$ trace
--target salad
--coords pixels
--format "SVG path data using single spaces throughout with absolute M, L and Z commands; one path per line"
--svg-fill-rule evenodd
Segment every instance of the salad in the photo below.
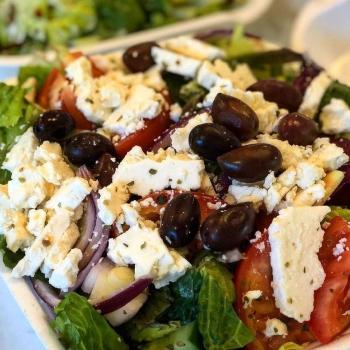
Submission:
M 94 42 L 102 38 L 108 38 L 140 30 L 153 28 L 189 19 L 240 6 L 245 3 L 245 0 L 151 0 L 144 1 L 138 0 L 77 0 L 73 1 L 63 0 L 0 0 L 0 52 L 4 54 L 22 54 L 54 47 L 65 46 L 75 46 L 80 44 Z
M 122 52 L 89 56 L 76 52 L 61 58 L 59 62 L 21 68 L 17 86 L 0 85 L 1 184 L 0 191 L 0 247 L 5 265 L 11 269 L 14 278 L 26 278 L 33 287 L 61 341 L 67 349 L 132 349 L 223 350 L 238 349 L 299 350 L 316 341 L 326 344 L 342 334 L 350 324 L 349 300 L 350 218 L 349 156 L 350 152 L 350 88 L 334 80 L 322 69 L 292 50 L 278 48 L 258 38 L 244 35 L 240 27 L 233 32 L 224 30 L 201 34 L 197 37 L 183 36 L 160 42 L 141 43 Z

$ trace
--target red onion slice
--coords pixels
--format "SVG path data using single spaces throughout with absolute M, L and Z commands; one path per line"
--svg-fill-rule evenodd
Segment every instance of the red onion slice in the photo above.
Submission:
M 62 300 L 59 296 L 57 292 L 49 285 L 47 283 L 37 279 L 32 279 L 32 283 L 33 287 L 39 298 L 52 308 L 56 307 L 61 301 Z
M 79 239 L 75 245 L 75 248 L 77 248 L 84 252 L 90 241 L 92 237 L 95 225 L 96 225 L 96 210 L 94 202 L 91 195 L 86 198 L 86 202 L 84 215 L 81 222 L 81 234 Z
M 118 292 L 109 298 L 103 301 L 94 304 L 94 307 L 98 310 L 103 314 L 110 313 L 124 306 L 140 294 L 154 281 L 150 278 L 141 278 L 132 283 L 131 285 L 121 291 Z
M 97 242 L 98 246 L 94 253 L 92 257 L 85 267 L 81 269 L 78 275 L 77 280 L 73 287 L 70 288 L 69 291 L 73 291 L 79 288 L 82 284 L 90 271 L 100 260 L 107 246 L 109 237 L 110 235 L 110 227 L 106 226 L 101 230 L 101 232 L 100 239 L 98 243 Z
M 94 179 L 93 175 L 92 174 L 89 169 L 88 169 L 86 165 L 82 165 L 82 166 L 78 168 L 77 172 L 77 176 L 81 177 L 87 180 Z

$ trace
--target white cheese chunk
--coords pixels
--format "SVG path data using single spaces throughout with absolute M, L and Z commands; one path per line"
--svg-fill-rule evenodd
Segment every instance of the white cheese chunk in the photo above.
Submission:
M 30 209 L 28 212 L 28 222 L 26 227 L 29 232 L 33 235 L 35 236 L 39 236 L 42 232 L 45 226 L 46 218 L 46 214 L 45 210 L 41 209 Z
M 212 123 L 212 117 L 206 112 L 204 112 L 195 116 L 189 120 L 187 124 L 183 127 L 177 128 L 174 131 L 171 135 L 171 143 L 173 148 L 178 152 L 192 152 L 189 143 L 189 135 L 193 128 L 199 125 L 207 123 Z
M 42 164 L 47 162 L 63 160 L 62 148 L 61 147 L 59 143 L 53 142 L 44 141 L 41 145 L 36 148 L 34 154 L 34 160 L 37 162 Z
M 320 115 L 320 119 L 322 130 L 325 134 L 338 134 L 343 133 L 350 132 L 350 109 L 348 105 L 344 101 L 340 99 L 332 98 L 330 103 L 323 108 Z
M 322 266 L 318 258 L 317 254 L 321 246 L 324 232 L 321 227 L 321 223 L 326 214 L 330 211 L 329 207 L 323 206 L 321 207 L 291 207 L 280 211 L 278 216 L 273 221 L 268 229 L 269 239 L 271 250 L 270 256 L 273 275 L 273 287 L 276 305 L 284 315 L 295 319 L 300 322 L 308 321 L 314 305 L 314 291 L 318 289 L 323 283 L 325 276 Z
M 126 184 L 129 188 L 130 193 L 144 196 L 153 191 L 161 190 L 169 187 L 176 189 L 188 191 L 200 188 L 204 169 L 204 163 L 198 156 L 190 154 L 175 153 L 170 147 L 166 150 L 161 149 L 156 153 L 150 153 L 145 154 L 139 146 L 135 146 L 125 157 L 119 165 L 113 177 L 113 182 Z
M 243 308 L 245 309 L 251 306 L 253 301 L 259 299 L 263 294 L 264 293 L 260 290 L 250 290 L 244 294 L 242 299 L 243 303 Z
M 40 235 L 36 237 L 32 245 L 26 250 L 25 255 L 18 263 L 12 271 L 12 275 L 15 277 L 30 276 L 34 276 L 35 272 L 37 271 L 47 255 L 50 248 L 57 238 L 61 237 L 68 228 L 71 222 L 70 216 L 71 214 L 69 211 L 62 209 L 56 212 L 50 219 L 43 231 Z
M 39 143 L 33 132 L 33 128 L 29 128 L 22 136 L 20 136 L 17 142 L 7 154 L 5 160 L 2 165 L 2 168 L 8 170 L 12 172 L 17 168 L 22 165 L 29 163 L 33 160 L 34 152 Z
M 57 160 L 59 161 L 51 161 L 44 163 L 44 164 L 37 167 L 37 172 L 49 183 L 56 185 L 61 185 L 63 181 L 64 181 L 70 178 L 74 177 L 74 172 L 69 165 L 69 164 L 62 160 Z
M 163 46 L 167 49 L 183 55 L 188 56 L 195 59 L 202 60 L 212 60 L 224 56 L 224 52 L 217 47 L 209 44 L 203 41 L 196 39 L 191 36 L 184 35 L 169 39 L 163 42 Z
M 295 196 L 293 200 L 293 206 L 311 206 L 315 204 L 317 202 L 323 199 L 326 195 L 325 184 L 323 181 L 320 181 L 315 184 L 301 191 L 298 191 Z
M 62 262 L 53 272 L 49 280 L 49 283 L 56 288 L 60 289 L 64 292 L 67 292 L 74 284 L 76 282 L 79 269 L 78 265 L 83 256 L 83 255 L 80 249 L 75 248 L 71 250 Z
M 175 104 L 171 104 L 170 109 L 170 119 L 174 122 L 176 123 L 177 122 L 180 120 L 182 114 L 182 110 L 181 106 L 177 103 L 173 103 Z
M 296 169 L 296 184 L 302 189 L 306 189 L 310 187 L 315 184 L 318 180 L 320 180 L 326 175 L 323 169 L 323 168 L 317 166 L 310 162 L 308 162 L 304 161 L 297 164 Z
M 190 58 L 183 55 L 179 54 L 157 47 L 152 47 L 151 53 L 154 60 L 158 66 L 167 71 L 176 74 L 181 75 L 185 77 L 191 78 L 195 77 L 199 67 L 201 65 L 201 61 L 196 59 Z
M 326 72 L 321 72 L 318 76 L 314 78 L 310 84 L 305 92 L 302 104 L 300 105 L 299 112 L 303 113 L 312 118 L 314 117 L 317 111 L 322 98 L 325 92 L 333 80 L 328 76 Z
M 232 194 L 235 199 L 238 203 L 247 202 L 259 203 L 260 202 L 264 199 L 267 194 L 267 190 L 258 186 L 255 186 L 247 185 L 233 181 L 231 186 L 230 184 L 228 189 L 228 193 Z
M 287 325 L 280 320 L 275 318 L 272 319 L 268 319 L 266 322 L 266 327 L 264 331 L 264 333 L 267 338 L 275 336 L 286 336 L 288 333 Z
M 101 220 L 107 225 L 112 225 L 113 223 L 121 212 L 121 206 L 128 201 L 129 197 L 129 192 L 126 185 L 122 184 L 113 183 L 103 188 L 99 192 L 100 196 L 97 201 L 98 207 L 98 214 Z
M 91 188 L 87 180 L 79 177 L 73 177 L 64 181 L 61 186 L 45 204 L 45 208 L 50 209 L 58 210 L 61 208 L 73 211 L 80 205 L 87 195 L 91 192 Z

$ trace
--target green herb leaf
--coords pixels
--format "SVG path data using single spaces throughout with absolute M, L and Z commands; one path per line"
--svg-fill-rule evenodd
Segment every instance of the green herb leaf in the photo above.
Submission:
M 179 96 L 182 101 L 184 105 L 184 110 L 189 110 L 195 108 L 197 104 L 198 103 L 202 100 L 207 93 L 207 90 L 199 85 L 195 80 L 193 80 L 180 87 Z
M 75 293 L 70 293 L 65 296 L 63 301 L 55 308 L 56 318 L 52 323 L 52 327 L 58 332 L 62 341 L 66 347 L 72 350 L 124 350 L 129 348 L 121 338 L 106 321 L 104 317 L 97 312 L 88 302 L 87 299 Z
M 304 347 L 299 345 L 292 342 L 288 342 L 284 344 L 277 350 L 303 350 L 304 348 Z
M 6 239 L 4 235 L 0 235 L 0 252 L 2 255 L 4 265 L 9 268 L 12 269 L 16 266 L 19 261 L 24 257 L 24 252 L 19 250 L 15 253 L 8 249 L 7 246 Z

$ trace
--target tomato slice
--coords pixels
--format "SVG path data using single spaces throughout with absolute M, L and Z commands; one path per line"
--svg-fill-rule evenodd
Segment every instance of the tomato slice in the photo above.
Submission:
M 305 325 L 300 323 L 281 314 L 276 306 L 271 285 L 272 279 L 272 270 L 270 264 L 270 247 L 266 228 L 261 235 L 261 237 L 253 242 L 246 252 L 246 257 L 239 264 L 235 274 L 236 300 L 236 308 L 239 315 L 242 320 L 252 331 L 255 335 L 255 340 L 247 346 L 247 349 L 254 350 L 277 350 L 283 344 L 289 341 L 301 344 L 305 342 L 312 341 L 314 338 Z M 263 334 L 266 327 L 266 321 L 271 318 L 275 318 L 279 319 L 287 325 L 288 331 L 288 335 L 284 337 L 276 335 L 268 338 Z M 261 298 L 252 301 L 251 305 L 244 305 L 244 297 L 247 292 L 253 290 L 259 290 L 263 292 Z M 264 221 L 261 218 L 261 222 L 269 223 L 272 219 L 267 217 Z
M 153 119 L 147 120 L 145 122 L 145 126 L 141 129 L 119 141 L 119 142 L 115 144 L 116 153 L 121 157 L 123 157 L 136 145 L 140 146 L 144 151 L 149 150 L 151 146 L 155 143 L 155 139 L 161 135 L 170 125 L 170 118 L 169 111 L 164 109 L 158 116 Z
M 319 252 L 319 258 L 324 268 L 326 275 L 323 285 L 315 292 L 315 303 L 309 324 L 311 330 L 318 340 L 323 343 L 328 343 L 336 336 L 342 332 L 350 323 L 350 315 L 343 314 L 350 308 L 349 296 L 348 296 L 350 280 L 350 232 L 349 223 L 340 217 L 333 218 L 325 232 L 322 246 Z M 337 243 L 342 247 L 343 252 L 339 255 L 334 253 Z
M 76 128 L 86 130 L 92 130 L 95 128 L 94 124 L 87 120 L 83 114 L 76 106 L 76 96 L 75 96 L 71 86 L 66 86 L 61 92 L 60 98 L 62 103 L 62 109 L 70 114 L 73 118 L 75 122 Z

